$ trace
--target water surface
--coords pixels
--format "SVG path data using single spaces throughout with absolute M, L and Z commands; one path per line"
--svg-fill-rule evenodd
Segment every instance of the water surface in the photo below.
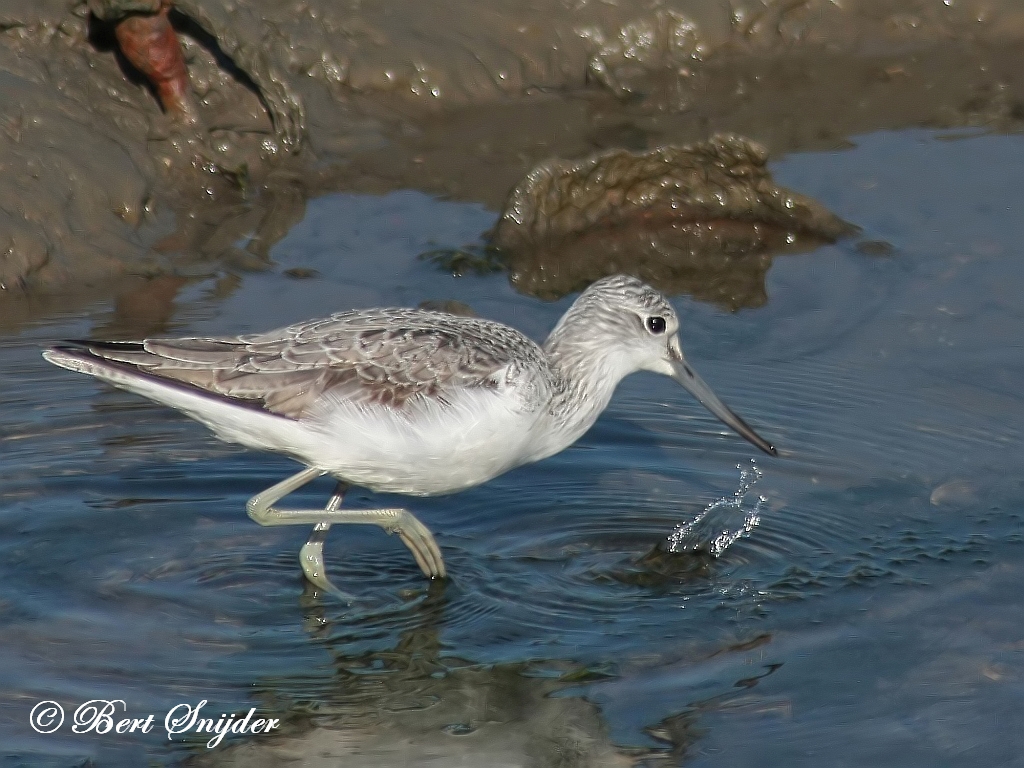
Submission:
M 169 742 L 157 728 L 150 736 L 37 735 L 27 725 L 33 703 L 52 698 L 70 709 L 91 698 L 122 698 L 135 716 L 206 698 L 215 713 L 260 708 L 289 720 L 279 743 L 348 755 L 352 764 L 564 764 L 569 744 L 581 764 L 627 764 L 631 760 L 708 765 L 990 765 L 1020 763 L 1024 739 L 1016 722 L 1024 690 L 1021 438 L 1024 315 L 1021 311 L 1024 137 L 906 131 L 862 136 L 846 151 L 789 155 L 772 166 L 779 182 L 814 197 L 864 229 L 863 237 L 773 262 L 765 307 L 732 313 L 676 296 L 688 358 L 721 396 L 781 449 L 781 458 L 760 457 L 761 522 L 718 558 L 666 553 L 666 537 L 716 499 L 731 494 L 755 450 L 719 425 L 673 381 L 645 373 L 627 379 L 595 429 L 565 453 L 454 497 L 412 501 L 411 506 L 437 536 L 451 576 L 445 584 L 427 584 L 402 544 L 374 529 L 332 530 L 326 552 L 338 585 L 363 597 L 353 608 L 311 594 L 295 562 L 305 528 L 260 529 L 243 513 L 246 498 L 296 470 L 288 460 L 219 443 L 201 427 L 157 405 L 43 363 L 38 348 L 60 337 L 245 333 L 351 307 L 453 299 L 542 339 L 572 299 L 549 304 L 515 293 L 502 274 L 453 278 L 417 256 L 430 250 L 476 244 L 496 215 L 480 207 L 400 191 L 383 197 L 337 194 L 310 202 L 307 215 L 273 251 L 274 268 L 184 284 L 165 317 L 144 319 L 106 303 L 42 321 L 0 341 L 0 756 L 10 765 L 175 764 L 196 755 L 213 763 L 253 764 L 274 737 L 205 750 L 200 740 Z M 332 487 L 326 480 L 296 494 L 303 506 L 322 504 Z M 360 491 L 352 503 L 391 506 L 401 499 Z

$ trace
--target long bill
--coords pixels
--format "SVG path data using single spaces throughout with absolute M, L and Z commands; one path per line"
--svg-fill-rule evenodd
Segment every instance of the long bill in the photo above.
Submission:
M 689 365 L 685 360 L 671 360 L 674 372 L 672 377 L 689 391 L 702 404 L 713 414 L 725 424 L 751 443 L 772 456 L 778 455 L 775 447 L 759 435 L 747 423 L 724 404 L 714 393 L 711 389 Z

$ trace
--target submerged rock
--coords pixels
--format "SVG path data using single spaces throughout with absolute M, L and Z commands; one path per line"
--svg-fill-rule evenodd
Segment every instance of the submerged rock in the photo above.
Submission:
M 686 293 L 733 308 L 762 305 L 766 299 L 763 281 L 773 253 L 806 249 L 855 233 L 856 229 L 810 198 L 775 184 L 766 168 L 767 151 L 759 145 L 739 136 L 717 135 L 709 140 L 681 147 L 665 146 L 643 153 L 615 149 L 575 161 L 552 160 L 537 167 L 510 193 L 491 242 L 505 252 L 512 282 L 522 291 L 551 299 L 576 290 L 604 276 L 622 272 L 633 274 L 670 293 Z

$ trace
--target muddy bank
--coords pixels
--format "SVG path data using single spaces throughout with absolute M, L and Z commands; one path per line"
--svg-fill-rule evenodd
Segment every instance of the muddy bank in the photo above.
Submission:
M 413 105 L 358 97 L 355 101 L 364 112 L 378 115 L 387 143 L 351 157 L 341 168 L 339 183 L 364 191 L 384 191 L 403 184 L 453 198 L 480 201 L 498 211 L 508 193 L 538 162 L 551 157 L 576 158 L 609 148 L 652 149 L 666 143 L 682 144 L 703 140 L 717 132 L 734 132 L 766 145 L 772 158 L 798 151 L 842 150 L 850 145 L 849 137 L 873 131 L 918 127 L 978 126 L 998 132 L 1024 129 L 1024 75 L 1018 66 L 1024 51 L 1024 41 L 987 45 L 958 38 L 918 50 L 864 54 L 828 49 L 797 48 L 757 57 L 725 52 L 700 64 L 698 98 L 672 109 L 664 104 L 667 96 L 652 80 L 651 93 L 624 101 L 599 88 L 566 94 L 541 94 L 452 109 L 430 110 Z
M 115 291 L 119 280 L 269 268 L 268 250 L 303 214 L 306 199 L 330 190 L 384 191 L 406 187 L 485 204 L 495 209 L 529 169 L 550 157 L 577 158 L 608 148 L 645 149 L 703 139 L 720 130 L 740 133 L 766 145 L 773 154 L 844 145 L 848 136 L 882 128 L 977 125 L 1016 131 L 1024 124 L 1024 83 L 1018 66 L 1024 47 L 1024 10 L 1012 2 L 940 2 L 875 0 L 847 3 L 688 3 L 612 5 L 413 3 L 372 7 L 324 2 L 227 4 L 213 0 L 183 2 L 175 16 L 201 117 L 201 131 L 184 131 L 165 116 L 145 82 L 119 54 L 110 29 L 84 2 L 14 0 L 0 9 L 0 314 L 7 321 L 37 314 L 40 294 Z M 291 100 L 299 107 L 293 129 L 302 134 L 301 151 L 288 151 L 273 106 Z

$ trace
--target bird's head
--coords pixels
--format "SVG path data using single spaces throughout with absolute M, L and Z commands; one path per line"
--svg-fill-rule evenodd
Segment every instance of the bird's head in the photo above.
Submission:
M 676 380 L 690 392 L 713 414 L 743 437 L 762 450 L 772 455 L 778 455 L 776 449 L 722 402 L 693 369 L 684 356 L 679 339 L 679 319 L 673 307 L 661 293 L 639 280 L 629 276 L 617 275 L 594 282 L 575 302 L 551 337 L 556 337 L 561 327 L 567 336 L 572 328 L 576 343 L 590 347 L 588 354 L 606 356 L 610 368 L 624 375 L 634 371 L 647 370 L 666 375 Z

